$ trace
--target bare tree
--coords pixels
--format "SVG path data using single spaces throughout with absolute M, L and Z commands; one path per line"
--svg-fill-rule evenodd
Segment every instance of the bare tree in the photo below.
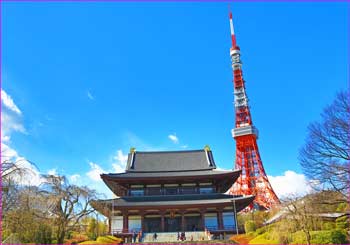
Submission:
M 338 93 L 333 103 L 325 108 L 321 115 L 321 121 L 310 124 L 308 128 L 308 135 L 305 144 L 300 151 L 299 158 L 303 171 L 308 178 L 316 183 L 314 187 L 318 189 L 325 189 L 334 190 L 342 194 L 345 199 L 349 195 L 350 179 L 350 92 L 343 92 Z
M 53 217 L 56 228 L 56 235 L 57 243 L 60 244 L 64 243 L 64 238 L 68 232 L 74 230 L 79 223 L 81 219 L 94 212 L 94 208 L 90 205 L 92 200 L 97 198 L 96 192 L 86 187 L 81 187 L 69 184 L 67 180 L 64 176 L 58 176 L 60 177 L 50 175 L 45 177 L 47 181 L 43 187 L 44 191 L 41 192 L 42 195 L 47 196 L 47 215 L 51 215 Z
M 2 151 L 1 154 L 2 161 L 1 164 L 1 175 L 2 183 L 1 187 L 2 195 L 2 216 L 3 218 L 7 211 L 16 206 L 18 200 L 19 182 L 27 174 L 31 171 L 22 165 L 22 162 L 27 160 L 21 158 L 16 160 L 12 159 L 6 155 L 7 153 L 6 151 Z

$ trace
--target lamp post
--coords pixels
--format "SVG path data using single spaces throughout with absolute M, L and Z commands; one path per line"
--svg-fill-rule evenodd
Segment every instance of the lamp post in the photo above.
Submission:
M 238 236 L 238 225 L 237 216 L 236 205 L 234 197 L 233 198 L 232 202 L 233 200 L 233 206 L 234 216 L 236 229 L 236 233 Z

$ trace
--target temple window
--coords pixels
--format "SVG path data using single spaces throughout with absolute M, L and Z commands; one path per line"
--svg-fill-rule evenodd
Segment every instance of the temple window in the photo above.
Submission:
M 130 192 L 130 196 L 144 196 L 144 190 L 142 189 L 131 189 Z
M 197 187 L 182 187 L 181 189 L 181 193 L 184 194 L 197 194 L 198 192 L 196 188 Z
M 163 194 L 161 192 L 161 188 L 159 187 L 153 187 L 151 188 L 147 188 L 147 194 L 150 195 L 159 195 Z
M 214 193 L 214 188 L 212 187 L 200 187 L 200 194 L 203 194 Z
M 165 189 L 165 195 L 177 195 L 178 193 L 178 188 L 176 187 L 168 187 L 166 188 Z

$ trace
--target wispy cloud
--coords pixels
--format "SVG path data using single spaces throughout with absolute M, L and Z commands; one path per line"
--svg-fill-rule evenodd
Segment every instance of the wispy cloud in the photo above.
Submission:
M 168 135 L 168 137 L 174 144 L 178 144 L 179 142 L 179 140 L 175 133 L 173 134 Z
M 8 95 L 5 91 L 1 89 L 1 100 L 4 106 L 11 110 L 12 111 L 19 115 L 22 113 L 21 111 L 14 102 L 10 95 Z
M 123 154 L 123 151 L 121 150 L 117 150 L 117 152 L 115 156 L 113 157 L 114 163 L 112 163 L 113 168 L 116 173 L 120 173 L 125 171 L 126 164 L 127 162 L 128 156 L 127 154 Z
M 127 147 L 134 147 L 137 149 L 135 150 L 153 151 L 159 151 L 164 150 L 164 147 L 155 146 L 151 144 L 150 144 L 143 139 L 140 138 L 140 137 L 133 133 L 129 131 L 127 131 L 124 135 L 124 142 L 125 142 Z
M 95 100 L 95 98 L 90 91 L 87 91 L 87 97 L 91 100 Z
M 10 141 L 12 132 L 15 132 L 26 133 L 26 131 L 21 118 L 22 113 L 11 97 L 11 96 L 7 94 L 4 90 L 1 90 L 1 102 L 2 106 L 1 115 L 1 130 L 2 132 L 1 137 L 1 141 L 4 142 L 8 142 Z
M 269 181 L 271 184 L 276 194 L 281 198 L 285 197 L 289 195 L 293 195 L 302 196 L 310 192 L 312 189 L 308 182 L 303 174 L 299 174 L 293 171 L 289 170 L 286 170 L 283 175 L 277 176 L 268 176 Z
M 103 170 L 101 166 L 95 163 L 91 162 L 89 162 L 90 168 L 90 172 L 89 170 L 86 174 L 91 180 L 96 181 L 101 181 L 101 179 L 100 174 L 105 173 L 107 172 Z

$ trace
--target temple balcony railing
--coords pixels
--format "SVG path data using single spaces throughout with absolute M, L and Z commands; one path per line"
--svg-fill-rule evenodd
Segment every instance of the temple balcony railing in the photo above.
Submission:
M 219 231 L 224 230 L 231 231 L 236 229 L 235 225 L 224 225 L 223 228 L 219 228 L 218 226 L 206 226 L 206 229 L 211 232 L 212 231 Z

